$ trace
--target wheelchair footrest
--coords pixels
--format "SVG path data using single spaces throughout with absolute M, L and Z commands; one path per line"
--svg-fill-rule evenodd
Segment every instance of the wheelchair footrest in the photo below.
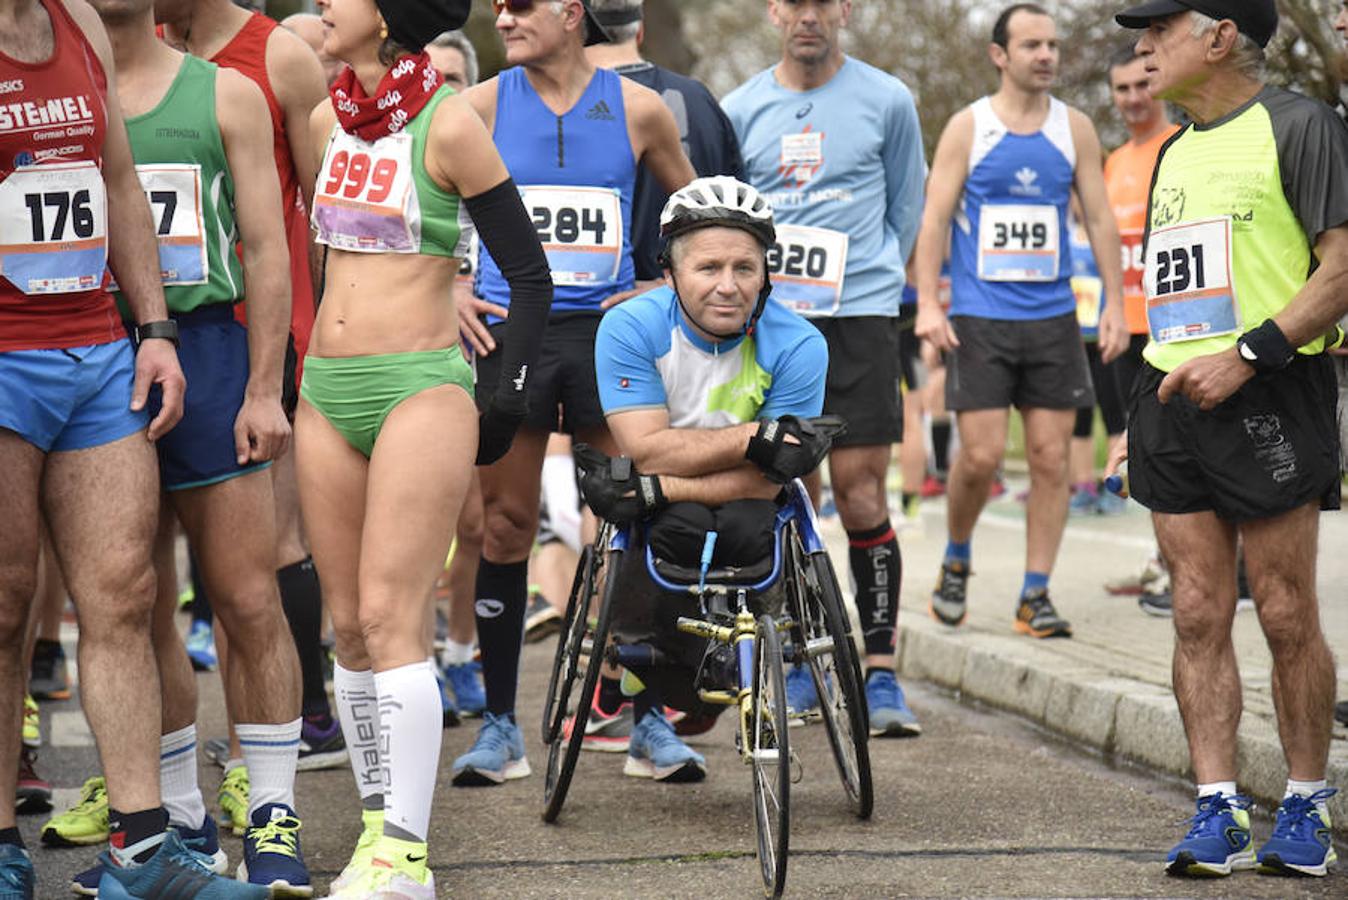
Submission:
M 730 627 L 714 625 L 701 619 L 686 617 L 679 617 L 677 621 L 677 627 L 679 631 L 726 643 L 733 641 L 734 629 Z
M 627 645 L 611 644 L 606 648 L 605 655 L 606 661 L 614 665 L 626 668 L 651 668 L 668 665 L 672 662 L 663 651 L 653 646 L 646 644 L 633 644 Z

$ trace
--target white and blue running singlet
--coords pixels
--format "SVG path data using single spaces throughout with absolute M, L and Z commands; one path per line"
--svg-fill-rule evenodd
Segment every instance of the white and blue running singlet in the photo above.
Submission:
M 521 194 L 548 259 L 554 285 L 553 311 L 600 311 L 600 303 L 610 295 L 634 287 L 634 273 L 630 241 L 631 209 L 637 166 L 627 129 L 621 77 L 610 70 L 597 69 L 582 96 L 566 114 L 559 117 L 541 101 L 521 67 L 504 70 L 498 76 L 494 142 Z M 511 291 L 485 244 L 481 250 L 476 294 L 488 301 L 508 307 Z
M 921 216 L 926 170 L 917 113 L 911 93 L 897 78 L 848 56 L 828 83 L 806 92 L 793 91 L 778 83 L 772 69 L 764 70 L 727 96 L 722 103 L 739 137 L 747 181 L 764 194 L 773 206 L 779 243 L 768 256 L 775 298 L 807 316 L 898 316 L 906 263 L 915 242 Z
M 1039 320 L 1072 312 L 1076 304 L 1071 289 L 1068 212 L 1076 159 L 1067 106 L 1053 97 L 1043 127 L 1033 134 L 1012 134 L 996 114 L 987 96 L 972 104 L 974 136 L 963 197 L 952 226 L 951 259 L 952 289 L 951 314 L 1008 320 Z
M 818 416 L 822 411 L 828 358 L 827 345 L 820 331 L 781 305 L 768 302 L 751 335 L 715 344 L 702 339 L 688 326 L 673 290 L 663 286 L 610 309 L 601 321 L 595 343 L 595 366 L 601 404 L 606 415 L 636 409 L 666 409 L 673 428 L 717 428 L 790 414 L 802 417 Z

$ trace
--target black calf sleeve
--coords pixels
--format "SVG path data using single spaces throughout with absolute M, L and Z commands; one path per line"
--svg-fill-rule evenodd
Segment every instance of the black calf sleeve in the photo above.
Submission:
M 894 653 L 902 567 L 900 551 L 895 533 L 888 519 L 878 527 L 863 531 L 848 531 L 850 568 L 856 587 L 856 601 L 860 617 L 865 653 L 869 655 Z
M 325 687 L 325 672 L 321 639 L 322 617 L 322 598 L 320 585 L 312 557 L 307 558 L 277 570 L 276 576 L 283 609 L 293 637 L 300 663 L 303 689 L 302 716 L 317 716 L 331 714 Z
M 527 561 L 499 565 L 483 558 L 480 563 L 476 584 L 475 614 L 488 711 L 498 716 L 514 713 L 527 604 L 528 572 Z

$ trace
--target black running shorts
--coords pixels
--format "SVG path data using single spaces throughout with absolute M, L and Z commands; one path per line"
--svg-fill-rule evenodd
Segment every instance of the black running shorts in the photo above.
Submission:
M 811 320 L 825 337 L 828 345 L 829 361 L 823 410 L 825 414 L 842 416 L 847 422 L 847 433 L 833 442 L 835 446 L 862 446 L 885 445 L 903 441 L 903 410 L 898 317 L 859 316 L 852 317 L 816 318 Z
M 1300 355 L 1284 370 L 1250 379 L 1234 396 L 1207 413 L 1181 395 L 1162 405 L 1156 394 L 1165 373 L 1147 364 L 1140 372 L 1130 401 L 1128 470 L 1131 496 L 1156 513 L 1179 514 L 1212 511 L 1225 520 L 1241 521 L 1274 517 L 1314 501 L 1324 509 L 1339 508 L 1339 440 L 1336 417 L 1337 384 L 1329 357 Z
M 1015 407 L 1072 410 L 1095 403 L 1089 369 L 1075 312 L 1043 320 L 1004 320 L 955 315 L 950 320 L 960 344 L 947 354 L 946 408 L 956 412 Z
M 539 359 L 533 371 L 529 373 L 528 412 L 523 426 L 550 432 L 561 431 L 568 434 L 603 426 L 606 420 L 599 399 L 594 363 L 595 339 L 601 316 L 593 313 L 554 313 L 549 319 Z M 498 323 L 489 329 L 498 347 L 492 354 L 477 357 L 476 366 L 477 375 L 476 398 L 480 409 L 486 408 L 499 382 L 505 323 Z

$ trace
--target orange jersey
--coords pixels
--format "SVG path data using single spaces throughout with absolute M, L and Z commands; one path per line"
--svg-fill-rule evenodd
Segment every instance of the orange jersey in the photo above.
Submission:
M 1124 303 L 1125 315 L 1130 333 L 1143 334 L 1148 332 L 1143 285 L 1143 257 L 1142 244 L 1152 175 L 1161 147 L 1180 128 L 1176 124 L 1141 145 L 1130 141 L 1111 153 L 1104 166 L 1108 198 L 1121 235 Z

